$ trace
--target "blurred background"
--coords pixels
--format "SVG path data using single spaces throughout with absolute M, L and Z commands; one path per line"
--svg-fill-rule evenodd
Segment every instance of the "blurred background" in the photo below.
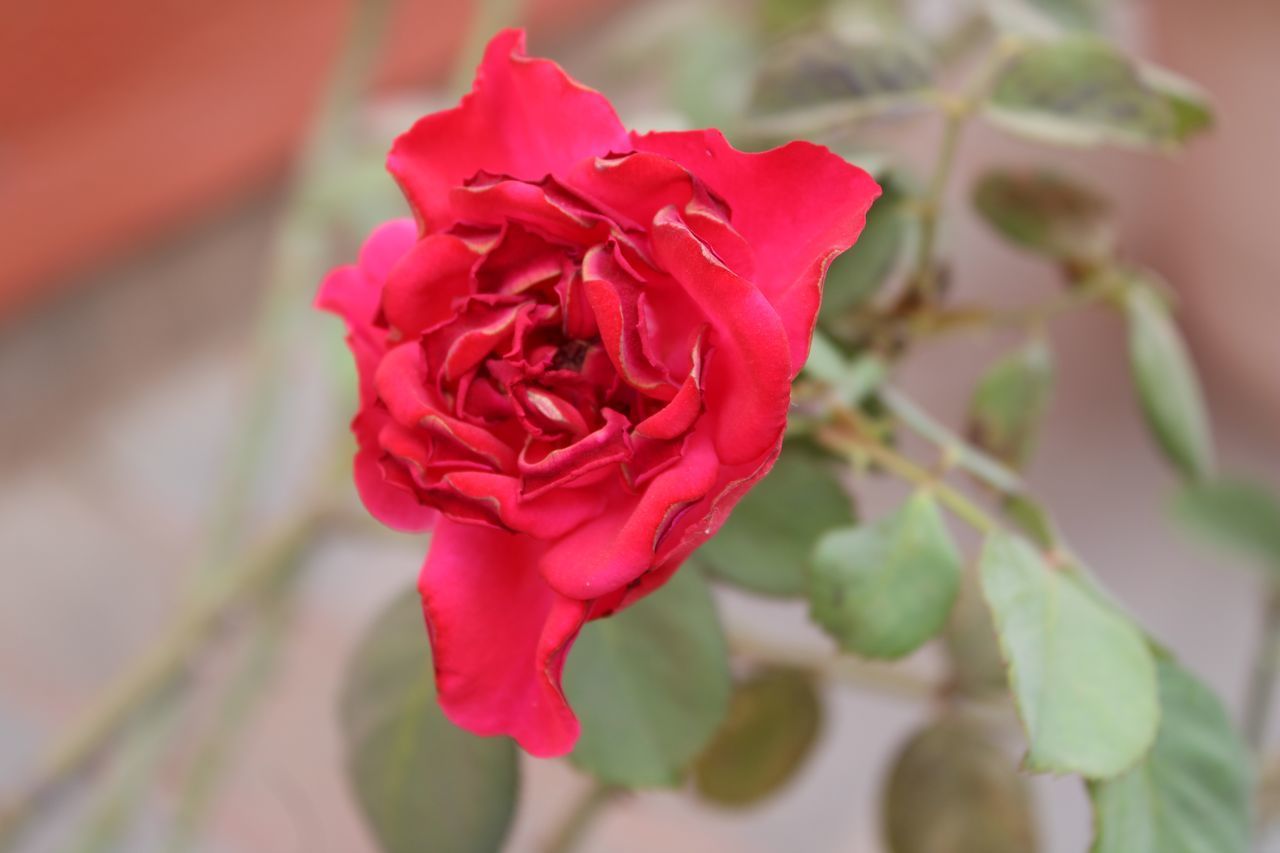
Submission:
M 527 25 L 531 53 L 550 56 L 613 100 L 630 128 L 736 127 L 751 91 L 754 60 L 818 3 L 771 0 L 380 0 L 385 9 L 346 0 L 192 3 L 173 0 L 6 2 L 0 32 L 0 710 L 0 804 L 38 773 L 53 746 L 140 656 L 160 660 L 174 620 L 220 595 L 219 578 L 240 548 L 288 525 L 343 453 L 349 402 L 333 375 L 350 375 L 338 322 L 308 310 L 322 271 L 350 258 L 370 224 L 406 211 L 380 161 L 392 138 L 420 114 L 451 104 L 467 84 L 481 45 L 500 25 Z M 968 179 L 986 163 L 1051 163 L 1108 190 L 1120 210 L 1125 255 L 1160 272 L 1173 286 L 1212 407 L 1223 466 L 1280 487 L 1280 241 L 1276 237 L 1280 136 L 1280 7 L 1272 0 L 1136 0 L 1103 8 L 1107 35 L 1203 86 L 1215 102 L 1216 128 L 1175 156 L 1033 147 L 977 123 L 964 138 L 943 233 L 957 294 L 1003 306 L 1034 305 L 1056 290 L 1056 272 L 1005 246 L 968 211 Z M 299 591 L 240 632 L 230 623 L 179 668 L 184 690 L 166 692 L 91 767 L 90 782 L 59 790 L 20 848 L 277 852 L 373 850 L 346 786 L 334 706 L 344 661 L 371 614 L 415 578 L 422 540 L 347 524 L 328 531 L 304 554 Z M 1236 710 L 1257 631 L 1257 581 L 1178 537 L 1162 509 L 1172 481 L 1143 432 L 1127 376 L 1121 321 L 1101 311 L 1069 315 L 1053 326 L 1058 385 L 1030 480 L 1099 577 Z M 752 813 L 720 812 L 675 794 L 644 794 L 615 803 L 586 839 L 590 851 L 880 851 L 877 794 L 888 760 L 927 709 L 903 699 L 832 687 L 823 742 L 799 780 Z M 975 334 L 923 346 L 904 364 L 902 385 L 948 423 L 960 422 L 974 379 L 1011 340 Z M 529 762 L 511 850 L 534 850 L 585 782 L 563 764 Z M 920 167 L 937 148 L 938 121 L 925 116 L 882 123 L 850 141 L 845 155 Z M 1046 851 L 1082 851 L 1090 834 L 1087 804 L 1077 781 L 1035 780 Z M 825 650 L 798 603 L 768 602 L 726 594 L 726 618 L 784 642 Z M 964 28 L 968 2 L 909 3 L 925 27 Z M 875 484 L 860 495 L 868 517 L 902 493 Z M 924 652 L 907 664 L 927 674 L 937 664 Z

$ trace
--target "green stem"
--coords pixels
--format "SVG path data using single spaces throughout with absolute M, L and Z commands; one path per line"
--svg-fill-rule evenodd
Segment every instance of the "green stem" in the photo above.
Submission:
M 940 295 L 940 278 L 936 249 L 939 222 L 965 128 L 985 97 L 998 70 L 1020 46 L 1003 38 L 991 51 L 982 67 L 975 75 L 963 94 L 944 98 L 943 104 L 945 118 L 935 166 L 924 194 L 917 202 L 920 233 L 917 245 L 913 283 L 925 306 L 937 305 Z
M 865 662 L 846 656 L 830 656 L 808 649 L 764 642 L 754 635 L 731 628 L 728 632 L 728 644 L 731 652 L 754 663 L 804 670 L 816 676 L 856 688 L 865 689 L 909 700 L 928 699 L 937 694 L 937 686 L 924 679 L 893 666 Z
M 1242 727 L 1246 741 L 1254 756 L 1259 756 L 1264 746 L 1277 678 L 1280 667 L 1280 584 L 1270 584 L 1264 605 L 1261 634 L 1253 659 L 1246 697 Z
M 938 227 L 946 190 L 949 184 L 963 130 L 968 120 L 970 110 L 962 100 L 947 103 L 942 137 L 936 164 L 925 194 L 918 202 L 919 236 L 917 245 L 914 280 L 915 287 L 926 305 L 937 304 L 941 295 L 936 250 Z
M 596 782 L 573 807 L 559 826 L 544 849 L 544 853 L 570 853 L 576 849 L 593 823 L 607 805 L 622 793 L 622 789 Z
M 964 440 L 935 419 L 908 397 L 895 389 L 883 386 L 877 395 L 885 406 L 901 422 L 918 435 L 937 446 L 948 459 L 961 468 L 998 492 L 1007 494 L 1020 493 L 1023 489 L 1022 481 L 1017 473 Z
M 145 707 L 149 706 L 188 672 L 229 619 L 295 566 L 299 552 L 311 541 L 326 512 L 316 507 L 298 516 L 251 553 L 238 568 L 226 566 L 220 574 L 223 580 L 211 595 L 196 600 L 166 634 L 156 639 L 142 657 L 118 679 L 61 742 L 35 776 L 0 813 L 0 849 L 7 849 L 36 814 L 68 783 L 99 755 Z
M 817 438 L 833 451 L 845 456 L 856 466 L 868 460 L 901 479 L 933 493 L 937 500 L 961 520 L 983 534 L 990 534 L 1002 528 L 1001 523 L 968 498 L 930 471 L 877 440 L 863 437 L 856 424 L 845 423 L 840 429 L 821 429 Z M 841 413 L 847 418 L 856 417 L 853 413 Z
M 248 640 L 248 648 L 242 650 L 238 668 L 225 689 L 211 730 L 197 749 L 181 794 L 168 846 L 173 853 L 194 849 L 198 831 L 234 755 L 234 748 L 267 686 L 278 661 L 281 642 L 288 628 L 296 572 L 280 578 L 282 587 L 269 597 Z

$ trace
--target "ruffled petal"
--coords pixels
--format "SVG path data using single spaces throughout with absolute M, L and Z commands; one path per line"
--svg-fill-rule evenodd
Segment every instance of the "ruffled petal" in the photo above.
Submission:
M 420 503 L 413 491 L 388 480 L 382 462 L 383 452 L 378 443 L 377 437 L 382 427 L 389 418 L 382 412 L 372 409 L 357 416 L 352 425 L 359 447 L 354 460 L 354 477 L 357 490 L 362 502 L 371 515 L 384 525 L 403 532 L 421 532 L 431 529 L 439 515 L 435 510 Z
M 655 477 L 640 496 L 630 498 L 601 513 L 551 545 L 539 562 L 540 572 L 555 591 L 572 598 L 591 599 L 607 595 L 630 583 L 653 567 L 657 553 L 686 510 L 708 495 L 714 487 L 721 466 L 708 440 L 700 439 L 690 442 L 680 463 Z
M 531 755 L 542 757 L 560 756 L 573 749 L 580 727 L 559 686 L 563 661 L 588 612 L 589 603 L 561 597 L 546 584 L 534 567 L 546 546 L 537 539 L 443 519 L 438 525 L 418 583 L 432 645 L 440 708 L 452 722 L 479 735 L 510 735 Z
M 854 244 L 863 227 L 868 209 L 881 190 L 865 171 L 844 161 L 823 146 L 797 141 L 762 153 L 745 153 L 734 149 L 717 129 L 631 135 L 636 149 L 668 156 L 688 169 L 725 200 L 731 210 L 732 226 L 755 250 L 756 282 L 782 319 L 790 344 L 792 376 L 801 370 L 808 353 L 821 295 L 822 280 L 831 260 Z
M 734 274 L 690 231 L 674 208 L 667 207 L 655 217 L 652 232 L 653 251 L 661 266 L 673 276 L 703 313 L 715 333 L 707 340 L 710 351 L 705 369 L 704 390 L 717 455 L 728 465 L 755 459 L 768 451 L 785 429 L 792 374 L 787 334 L 777 313 L 758 288 Z
M 456 108 L 426 116 L 395 141 L 387 161 L 389 170 L 398 181 L 425 230 L 437 230 L 450 222 L 449 191 L 480 171 L 534 181 L 566 171 L 581 159 L 630 149 L 630 141 L 612 106 L 602 95 L 574 81 L 553 61 L 526 56 L 524 31 L 507 29 L 494 37 L 478 70 L 472 92 Z

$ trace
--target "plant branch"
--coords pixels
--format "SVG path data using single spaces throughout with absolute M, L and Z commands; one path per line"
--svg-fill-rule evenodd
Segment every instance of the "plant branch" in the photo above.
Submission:
M 259 594 L 296 565 L 301 551 L 308 545 L 327 512 L 322 506 L 308 509 L 284 525 L 244 559 L 238 569 L 229 566 L 215 592 L 196 600 L 165 634 L 150 644 L 149 650 L 93 705 L 14 801 L 0 810 L 0 849 L 7 849 L 33 817 L 73 778 L 96 759 L 142 709 L 148 707 L 185 675 L 232 616 L 255 601 Z
M 933 493 L 939 501 L 960 519 L 983 534 L 988 534 L 1002 528 L 1001 523 L 966 496 L 925 468 L 876 439 L 868 436 L 862 426 L 856 413 L 846 410 L 836 410 L 837 421 L 818 430 L 817 439 L 833 451 L 846 457 L 857 467 L 868 460 L 904 480 Z
M 1242 727 L 1247 744 L 1254 755 L 1260 755 L 1265 741 L 1267 725 L 1270 717 L 1277 677 L 1280 672 L 1280 584 L 1270 583 L 1264 604 L 1260 638 L 1253 657 L 1250 677 L 1247 689 Z
M 622 793 L 622 789 L 596 782 L 574 806 L 556 830 L 545 848 L 543 853 L 570 853 L 578 847 L 587 831 L 606 806 Z
M 984 98 L 997 71 L 1016 48 L 1013 43 L 1002 39 L 996 45 L 963 93 L 943 99 L 944 123 L 935 165 L 924 194 L 917 202 L 920 233 L 916 249 L 915 269 L 912 279 L 916 291 L 926 306 L 937 305 L 940 295 L 940 274 L 936 254 L 938 226 L 964 130 Z
M 937 695 L 939 691 L 937 686 L 924 679 L 895 667 L 868 663 L 846 656 L 820 655 L 808 649 L 763 642 L 755 635 L 730 628 L 728 632 L 728 643 L 731 653 L 745 658 L 755 663 L 804 670 L 816 676 L 850 686 L 910 700 L 928 699 Z

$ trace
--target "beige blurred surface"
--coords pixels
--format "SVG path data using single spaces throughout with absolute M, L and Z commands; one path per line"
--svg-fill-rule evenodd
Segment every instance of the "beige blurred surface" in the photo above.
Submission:
M 262 196 L 85 283 L 95 284 L 0 334 L 0 711 L 0 799 L 25 777 L 52 739 L 170 622 L 206 533 L 206 517 L 245 395 L 248 329 L 276 214 L 277 191 Z M 1218 415 L 1218 438 L 1226 466 L 1280 485 L 1280 348 L 1271 326 L 1280 307 L 1280 241 L 1274 237 L 1278 173 L 1267 160 L 1280 138 L 1272 81 L 1280 78 L 1280 36 L 1273 2 L 1234 0 L 1208 16 L 1200 3 L 1147 4 L 1153 52 L 1219 95 L 1221 127 L 1181 159 L 1152 162 L 1120 153 L 1074 157 L 1069 165 L 1121 195 L 1133 255 L 1161 270 L 1177 287 Z M 1167 525 L 1161 506 L 1173 483 L 1141 427 L 1125 371 L 1121 323 L 1112 315 L 1094 312 L 1066 318 L 1052 332 L 1060 366 L 1051 419 L 1030 476 L 1078 550 L 1125 604 L 1237 709 L 1256 629 L 1258 589 L 1251 574 L 1187 543 Z M 421 539 L 389 533 L 376 537 L 336 535 L 313 558 L 276 678 L 245 738 L 201 849 L 242 853 L 372 850 L 345 786 L 334 706 L 341 668 L 360 630 L 380 605 L 412 581 L 424 549 Z M 587 851 L 818 851 L 880 853 L 876 794 L 887 760 L 926 710 L 898 700 L 833 686 L 821 751 L 794 786 L 757 813 L 715 812 L 674 794 L 640 794 L 612 808 L 587 839 Z M 324 360 L 304 351 L 289 362 L 284 424 L 269 439 L 274 485 L 258 509 L 264 518 L 285 509 L 325 440 L 314 421 L 333 411 Z M 1053 273 L 1009 249 L 967 215 L 948 229 L 962 295 L 1010 304 L 1033 302 L 1054 292 Z M 908 391 L 950 420 L 959 414 L 975 377 L 1012 339 L 978 336 L 928 346 L 905 370 Z M 583 782 L 562 764 L 525 761 L 522 809 L 510 850 L 535 850 Z M 1090 819 L 1078 782 L 1036 780 L 1048 853 L 1072 853 L 1086 848 Z M 144 799 L 144 815 L 126 850 L 158 850 L 175 807 L 175 785 L 192 757 L 182 736 L 160 763 L 161 784 Z M 736 594 L 723 600 L 728 618 L 781 639 L 823 646 L 797 604 L 766 604 Z M 980 130 L 969 138 L 960 169 L 969 174 L 982 162 L 1042 159 L 1042 152 Z M 32 851 L 63 850 L 81 803 L 73 797 L 69 811 L 31 837 Z M 902 492 L 878 484 L 866 491 L 866 513 L 874 516 Z M 308 326 L 318 337 L 339 335 L 336 321 L 316 317 Z M 911 665 L 929 669 L 927 654 Z

